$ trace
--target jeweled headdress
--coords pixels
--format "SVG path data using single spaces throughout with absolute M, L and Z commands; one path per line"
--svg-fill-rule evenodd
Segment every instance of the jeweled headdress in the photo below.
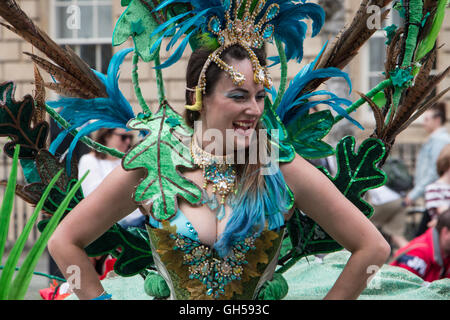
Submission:
M 220 56 L 227 48 L 233 45 L 239 45 L 247 51 L 252 64 L 255 83 L 261 83 L 267 88 L 271 88 L 272 81 L 266 68 L 261 66 L 252 48 L 262 48 L 265 42 L 271 42 L 275 38 L 284 42 L 287 59 L 293 59 L 301 60 L 303 55 L 302 43 L 306 33 L 307 25 L 301 20 L 308 17 L 313 19 L 313 36 L 319 31 L 324 21 L 324 13 L 321 7 L 315 4 L 302 2 L 295 3 L 291 1 L 255 0 L 251 1 L 241 0 L 188 1 L 168 0 L 163 2 L 154 10 L 160 10 L 171 4 L 178 2 L 189 2 L 194 9 L 188 13 L 192 14 L 188 19 L 186 13 L 176 16 L 155 30 L 153 34 L 165 31 L 152 47 L 151 51 L 155 51 L 165 36 L 174 36 L 166 49 L 170 49 L 184 33 L 189 32 L 175 52 L 161 67 L 169 66 L 178 60 L 187 44 L 194 37 L 205 39 L 205 35 L 212 42 L 215 50 L 211 53 L 203 67 L 197 85 L 197 102 L 195 106 L 185 106 L 193 111 L 201 109 L 200 93 L 205 93 L 206 81 L 206 72 L 212 61 L 229 74 L 234 84 L 240 85 L 245 81 L 245 77 L 237 70 L 222 60 Z

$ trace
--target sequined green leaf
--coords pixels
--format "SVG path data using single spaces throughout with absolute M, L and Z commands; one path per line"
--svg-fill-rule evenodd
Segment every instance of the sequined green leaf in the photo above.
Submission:
M 117 21 L 113 34 L 113 46 L 118 46 L 124 43 L 130 37 L 132 37 L 136 51 L 142 59 L 143 61 L 148 62 L 154 59 L 159 54 L 159 50 L 155 50 L 153 54 L 151 54 L 149 49 L 154 41 L 159 37 L 157 36 L 150 37 L 154 29 L 159 25 L 150 9 L 153 9 L 146 1 L 132 0 L 127 3 L 128 7 L 126 9 Z
M 70 190 L 78 182 L 78 176 L 77 164 L 74 160 L 71 165 L 71 175 L 68 177 L 65 167 L 65 163 L 60 163 L 56 157 L 46 150 L 39 150 L 35 160 L 38 173 L 41 181 L 27 185 L 23 189 L 23 193 L 26 194 L 29 199 L 34 199 L 37 204 L 48 184 L 61 169 L 65 169 L 52 189 L 44 204 L 44 209 L 47 213 L 54 214 Z M 80 187 L 69 203 L 65 212 L 64 216 L 74 208 L 84 197 L 84 196 Z
M 289 141 L 295 149 L 296 152 L 303 157 L 310 159 L 314 159 L 326 157 L 334 154 L 334 149 L 328 144 L 323 141 L 322 140 L 330 131 L 334 123 L 334 118 L 329 110 L 321 111 L 304 115 L 297 120 L 290 123 L 286 128 L 289 135 Z
M 13 157 L 14 151 L 14 147 L 17 143 L 21 145 L 19 159 L 34 159 L 38 151 L 44 147 L 46 142 L 49 126 L 45 121 L 31 127 L 31 121 L 34 111 L 34 100 L 30 95 L 26 95 L 22 101 L 17 102 L 14 98 L 15 86 L 13 82 L 0 83 L 0 137 L 9 137 L 13 140 L 5 144 L 4 151 L 9 157 Z
M 135 201 L 151 204 L 151 213 L 154 218 L 160 221 L 169 219 L 177 213 L 177 196 L 181 196 L 189 202 L 195 204 L 201 200 L 201 191 L 199 187 L 182 176 L 178 170 L 179 166 L 193 168 L 189 145 L 193 130 L 185 124 L 184 119 L 167 104 L 163 104 L 152 117 L 131 120 L 128 124 L 130 128 L 138 130 L 146 130 L 150 132 L 144 140 L 130 151 L 124 158 L 122 164 L 126 170 L 141 168 L 147 169 L 147 175 L 138 186 L 134 194 Z
M 117 260 L 114 265 L 114 271 L 121 276 L 132 276 L 145 270 L 153 265 L 153 259 L 149 243 L 148 234 L 144 229 L 132 228 L 125 229 L 118 224 L 116 224 L 112 227 L 98 239 L 85 248 L 86 253 L 90 256 L 99 256 L 107 254 L 110 254 L 117 258 Z M 120 247 L 120 251 L 116 250 Z
M 289 142 L 288 134 L 284 126 L 276 113 L 272 110 L 272 104 L 268 98 L 266 98 L 264 112 L 261 118 L 262 123 L 267 130 L 268 135 L 272 144 L 278 149 L 280 162 L 288 162 L 292 161 L 295 155 L 294 149 Z M 278 135 L 274 136 L 274 131 L 271 130 L 278 130 Z
M 367 190 L 376 188 L 384 184 L 386 180 L 386 175 L 381 169 L 377 168 L 376 163 L 380 161 L 385 153 L 385 148 L 383 144 L 380 140 L 370 138 L 363 141 L 356 153 L 354 151 L 356 138 L 349 136 L 342 139 L 337 146 L 337 154 L 336 156 L 338 171 L 336 175 L 333 179 L 328 175 L 335 185 L 350 201 L 368 217 L 372 216 L 373 208 L 365 201 L 361 197 Z

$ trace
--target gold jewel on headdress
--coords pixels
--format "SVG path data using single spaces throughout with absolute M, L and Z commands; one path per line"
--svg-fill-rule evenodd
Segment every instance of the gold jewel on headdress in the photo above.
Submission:
M 214 62 L 223 70 L 229 73 L 235 85 L 241 85 L 245 80 L 244 76 L 226 63 L 220 57 L 221 53 L 227 48 L 238 43 L 248 52 L 253 68 L 255 83 L 262 84 L 269 89 L 272 85 L 272 81 L 266 68 L 261 66 L 257 57 L 251 48 L 261 48 L 265 42 L 271 38 L 274 32 L 274 26 L 268 23 L 263 29 L 262 26 L 277 16 L 279 12 L 279 5 L 275 3 L 268 6 L 262 18 L 256 24 L 256 19 L 263 9 L 267 0 L 261 0 L 257 3 L 252 12 L 250 12 L 252 1 L 246 1 L 243 9 L 243 0 L 234 0 L 234 19 L 231 18 L 231 0 L 225 14 L 225 26 L 221 26 L 219 18 L 214 16 L 208 21 L 208 30 L 217 36 L 220 47 L 210 55 L 203 68 L 200 76 L 198 85 L 205 94 L 206 78 L 206 71 L 210 63 Z M 241 18 L 237 15 L 244 10 Z
M 225 214 L 224 205 L 226 197 L 231 193 L 234 193 L 235 189 L 236 172 L 234 164 L 234 154 L 222 156 L 213 155 L 205 151 L 199 146 L 195 136 L 193 136 L 191 142 L 191 154 L 195 164 L 201 168 L 203 172 L 203 193 L 205 198 L 208 198 L 206 191 L 209 182 L 213 184 L 213 194 L 217 195 L 221 197 L 220 204 L 220 209 L 218 215 L 219 220 L 223 218 Z
M 256 24 L 256 19 L 263 9 L 267 0 L 260 0 L 250 12 L 252 1 L 245 1 L 245 8 L 242 0 L 235 0 L 233 1 L 224 1 L 229 4 L 225 14 L 225 26 L 221 26 L 220 20 L 215 16 L 210 19 L 208 23 L 208 30 L 216 36 L 219 43 L 220 47 L 210 54 L 202 69 L 196 89 L 196 94 L 198 89 L 202 94 L 206 94 L 206 72 L 212 61 L 220 68 L 229 74 L 234 84 L 240 86 L 245 80 L 245 76 L 228 64 L 223 61 L 220 56 L 225 49 L 233 45 L 237 44 L 243 47 L 249 55 L 252 65 L 255 83 L 262 84 L 267 88 L 272 87 L 272 80 L 269 75 L 267 68 L 261 66 L 257 57 L 251 48 L 261 48 L 265 42 L 271 38 L 274 32 L 274 26 L 268 23 L 263 29 L 262 26 L 277 16 L 279 12 L 279 5 L 275 3 L 268 6 L 262 18 Z M 198 98 L 195 106 L 185 106 L 191 110 L 196 109 L 196 111 L 201 110 L 201 103 L 198 105 Z M 233 19 L 230 16 L 232 7 L 231 2 L 234 2 Z M 237 15 L 243 10 L 241 18 Z

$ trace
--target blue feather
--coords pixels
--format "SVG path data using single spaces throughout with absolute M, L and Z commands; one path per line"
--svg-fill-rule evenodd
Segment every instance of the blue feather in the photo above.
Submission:
M 183 18 L 192 12 L 190 10 L 189 12 L 183 13 L 176 16 L 170 19 L 156 28 L 149 37 L 152 37 L 163 31 L 163 30 L 177 21 Z M 174 27 L 167 29 L 154 43 L 150 49 L 151 54 L 157 49 L 164 38 L 165 37 L 171 34 L 175 27 Z
M 217 242 L 214 247 L 218 252 L 221 257 L 226 256 L 234 243 L 242 239 L 251 235 L 251 233 L 262 231 L 267 217 L 269 230 L 276 230 L 280 228 L 284 225 L 284 215 L 289 209 L 290 198 L 282 172 L 278 167 L 274 174 L 264 174 L 264 189 L 260 192 L 253 194 L 239 192 L 236 200 L 232 205 L 232 213 L 224 231 Z M 260 168 L 251 174 L 261 174 Z
M 201 19 L 204 19 L 204 15 L 210 10 L 209 8 L 202 11 L 196 15 L 195 16 L 184 23 L 182 25 L 178 32 L 174 35 L 169 43 L 166 48 L 166 51 L 169 51 L 172 47 L 184 33 Z
M 118 84 L 120 67 L 127 54 L 134 50 L 131 48 L 127 48 L 116 53 L 111 60 L 108 69 L 106 76 L 95 70 L 93 71 L 106 87 L 108 98 L 84 99 L 63 97 L 56 101 L 48 101 L 47 104 L 53 108 L 62 108 L 60 114 L 70 125 L 69 131 L 76 129 L 82 128 L 75 137 L 69 149 L 67 157 L 67 170 L 70 175 L 70 164 L 72 152 L 75 147 L 78 140 L 84 136 L 101 128 L 126 128 L 127 122 L 135 116 L 131 106 L 121 92 Z M 52 143 L 49 150 L 54 154 L 60 144 L 67 134 L 67 132 L 62 132 L 58 136 Z
M 321 90 L 314 92 L 306 93 L 299 97 L 298 96 L 308 83 L 315 79 L 322 78 L 341 77 L 345 79 L 349 86 L 350 93 L 352 89 L 351 81 L 348 74 L 336 68 L 328 68 L 313 70 L 316 64 L 325 47 L 325 45 L 319 54 L 312 63 L 309 64 L 302 68 L 290 83 L 288 88 L 284 94 L 276 112 L 285 126 L 287 126 L 304 114 L 311 108 L 320 104 L 324 104 L 328 105 L 336 112 L 360 128 L 363 129 L 361 125 L 356 120 L 352 119 L 341 105 L 351 105 L 351 100 L 340 98 L 329 91 Z M 309 101 L 310 98 L 318 95 L 327 95 L 331 98 L 321 100 Z
M 264 24 L 262 29 L 269 23 L 273 25 L 275 30 L 273 37 L 282 41 L 285 45 L 285 49 L 287 60 L 294 59 L 299 62 L 303 59 L 303 42 L 306 36 L 307 28 L 307 24 L 301 20 L 312 19 L 312 35 L 315 36 L 320 30 L 325 20 L 325 14 L 323 9 L 319 5 L 301 0 L 301 2 L 289 0 L 267 0 L 263 9 L 256 18 L 256 23 L 261 19 L 269 6 L 275 3 L 279 5 L 280 9 L 278 15 Z M 192 7 L 191 16 L 186 17 L 187 13 L 181 14 L 171 19 L 159 27 L 153 32 L 152 36 L 166 30 L 155 42 L 151 49 L 151 54 L 159 47 L 163 38 L 168 36 L 172 36 L 175 30 L 179 29 L 177 33 L 172 38 L 166 49 L 168 51 L 178 41 L 182 34 L 190 31 L 190 35 L 194 32 L 206 32 L 208 23 L 211 17 L 216 16 L 223 27 L 225 24 L 225 17 L 226 7 L 230 5 L 230 1 L 210 0 L 166 0 L 161 2 L 154 11 L 158 11 L 170 5 L 177 3 L 189 3 Z M 164 63 L 158 68 L 164 68 L 169 66 L 176 62 L 182 54 L 178 50 L 184 50 L 186 46 L 183 42 L 178 48 L 173 58 L 169 58 L 170 63 Z M 279 62 L 276 57 L 274 62 Z M 234 0 L 232 6 L 236 5 Z
M 170 66 L 176 62 L 180 59 L 186 47 L 189 42 L 190 38 L 195 32 L 195 30 L 192 31 L 186 36 L 175 51 L 165 62 L 158 66 L 155 66 L 154 69 L 160 69 L 165 68 Z

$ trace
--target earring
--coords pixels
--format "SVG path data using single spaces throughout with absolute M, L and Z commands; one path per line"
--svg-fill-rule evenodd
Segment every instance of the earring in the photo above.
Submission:
M 197 86 L 195 90 L 196 97 L 196 101 L 194 105 L 185 105 L 185 108 L 192 111 L 201 111 L 202 107 L 202 90 Z

